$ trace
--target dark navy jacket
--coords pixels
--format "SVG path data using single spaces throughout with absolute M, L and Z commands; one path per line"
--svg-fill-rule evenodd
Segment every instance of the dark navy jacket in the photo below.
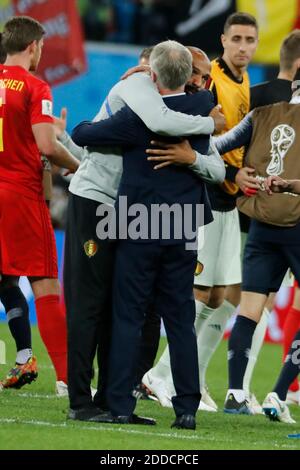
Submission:
M 148 162 L 145 150 L 150 147 L 150 140 L 170 141 L 177 142 L 174 138 L 163 137 L 152 133 L 129 107 L 126 106 L 108 119 L 94 123 L 84 122 L 80 124 L 73 130 L 72 138 L 77 145 L 93 147 L 111 145 L 121 146 L 123 150 L 123 171 L 118 196 L 127 196 L 128 206 L 137 203 L 143 204 L 150 210 L 152 204 L 179 204 L 182 208 L 186 203 L 193 207 L 193 219 L 195 222 L 196 204 L 204 204 L 204 219 L 202 223 L 206 224 L 212 221 L 211 209 L 204 182 L 187 167 L 172 165 L 154 171 L 155 162 Z M 192 95 L 177 95 L 164 98 L 166 105 L 170 108 L 187 114 L 207 116 L 215 105 L 211 92 L 204 90 Z M 188 137 L 193 148 L 203 154 L 207 154 L 209 146 L 209 136 L 200 135 Z M 171 229 L 171 241 L 164 241 L 163 244 L 170 244 L 186 242 L 184 235 L 181 240 L 173 240 L 173 229 Z

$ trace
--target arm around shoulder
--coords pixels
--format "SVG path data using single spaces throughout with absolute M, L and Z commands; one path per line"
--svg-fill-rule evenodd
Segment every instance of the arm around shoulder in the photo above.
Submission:
M 132 109 L 152 132 L 162 135 L 179 136 L 205 134 L 209 135 L 213 133 L 215 129 L 215 123 L 213 117 L 194 116 L 171 110 L 167 107 L 158 91 L 156 86 L 148 75 L 141 73 L 137 73 L 122 82 L 118 88 L 118 92 L 127 105 Z
M 224 181 L 226 172 L 224 162 L 211 138 L 210 142 L 210 146 L 208 155 L 203 155 L 196 151 L 196 159 L 194 163 L 190 167 L 200 178 L 209 183 L 220 184 Z

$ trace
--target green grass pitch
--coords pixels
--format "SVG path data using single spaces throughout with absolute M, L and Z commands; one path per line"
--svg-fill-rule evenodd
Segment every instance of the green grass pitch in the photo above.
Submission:
M 38 357 L 39 376 L 36 382 L 19 390 L 5 390 L 0 393 L 0 449 L 79 449 L 110 450 L 177 450 L 248 449 L 287 450 L 300 449 L 300 440 L 287 439 L 288 433 L 300 433 L 300 407 L 291 406 L 291 411 L 298 424 L 290 425 L 269 422 L 264 416 L 228 416 L 223 413 L 222 409 L 227 382 L 226 341 L 222 342 L 209 367 L 208 380 L 211 394 L 216 400 L 220 408 L 218 413 L 197 412 L 197 432 L 169 429 L 174 417 L 173 410 L 164 408 L 151 401 L 139 401 L 137 408 L 139 414 L 157 419 L 157 426 L 151 428 L 143 426 L 130 426 L 98 425 L 94 423 L 66 422 L 67 398 L 55 398 L 54 391 L 55 376 L 48 357 L 39 337 L 36 327 L 33 327 L 34 354 Z M 281 347 L 272 345 L 265 345 L 259 358 L 253 381 L 253 390 L 260 401 L 270 391 L 278 374 L 281 364 Z M 7 365 L 0 365 L 0 377 L 4 376 L 15 359 L 14 345 L 9 335 L 7 325 L 0 323 L 0 339 L 6 341 L 7 351 Z M 164 338 L 161 342 L 161 348 L 165 343 Z

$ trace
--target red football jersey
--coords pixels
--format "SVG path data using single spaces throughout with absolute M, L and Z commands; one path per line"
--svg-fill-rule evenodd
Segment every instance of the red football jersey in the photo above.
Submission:
M 42 195 L 42 168 L 41 156 L 32 131 L 32 125 L 40 123 L 53 123 L 52 112 L 52 95 L 48 85 L 20 66 L 12 66 L 0 65 L 0 186 L 12 189 L 17 192 L 33 197 Z

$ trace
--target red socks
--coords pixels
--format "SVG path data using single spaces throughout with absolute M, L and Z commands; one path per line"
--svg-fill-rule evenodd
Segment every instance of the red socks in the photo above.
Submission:
M 66 318 L 60 303 L 60 299 L 58 295 L 46 295 L 35 300 L 36 310 L 38 325 L 41 337 L 45 345 L 56 372 L 57 377 L 57 381 L 62 381 L 67 383 L 67 333 Z
M 298 310 L 293 307 L 291 307 L 288 312 L 286 318 L 283 328 L 283 348 L 284 360 L 290 349 L 293 340 L 297 332 L 300 327 L 300 310 Z M 298 378 L 297 377 L 288 389 L 294 392 L 299 390 Z

